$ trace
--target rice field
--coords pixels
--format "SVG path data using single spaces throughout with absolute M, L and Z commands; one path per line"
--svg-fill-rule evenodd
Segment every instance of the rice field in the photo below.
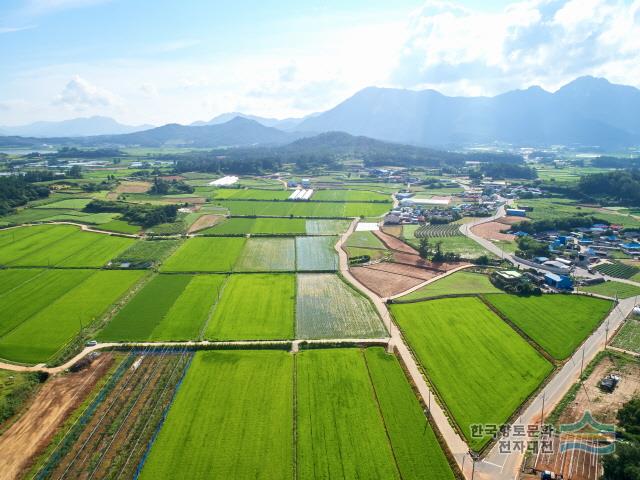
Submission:
M 109 307 L 128 291 L 130 287 L 144 275 L 144 271 L 114 271 L 102 270 L 98 271 L 76 270 L 47 270 L 36 275 L 0 298 L 0 309 L 6 309 L 8 315 L 0 315 L 3 334 L 0 337 L 0 358 L 18 362 L 31 363 L 46 362 L 57 353 L 78 334 L 80 330 L 92 324 L 107 311 Z
M 331 349 L 302 351 L 294 356 L 284 351 L 271 350 L 197 352 L 159 434 L 142 469 L 142 478 L 209 478 L 218 479 L 279 478 L 339 478 L 452 480 L 454 475 L 396 358 L 387 354 L 380 348 L 364 349 Z
M 386 338 L 388 334 L 372 304 L 350 286 L 343 282 L 336 274 L 298 274 L 297 279 L 296 322 L 296 332 L 297 338 L 307 339 L 316 338 Z
M 338 235 L 346 232 L 351 222 L 347 220 L 335 220 L 317 219 L 315 220 L 306 220 L 305 225 L 306 235 Z
M 391 305 L 391 311 L 431 382 L 453 416 L 472 449 L 478 450 L 490 441 L 490 437 L 474 438 L 471 434 L 471 424 L 503 424 L 519 406 L 533 393 L 548 374 L 553 370 L 553 366 L 521 337 L 476 297 L 460 298 L 450 298 L 416 303 Z
M 163 478 L 276 479 L 292 478 L 294 459 L 292 442 L 293 408 L 293 357 L 285 351 L 209 351 L 197 352 L 143 468 L 141 476 L 142 480 Z
M 180 244 L 180 240 L 139 240 L 134 243 L 113 260 L 117 262 L 127 262 L 135 265 L 158 264 L 172 252 Z
M 486 295 L 487 300 L 504 315 L 515 324 L 552 356 L 560 361 L 569 357 L 591 332 L 599 325 L 609 312 L 612 302 L 587 296 L 555 294 L 546 294 L 541 296 L 522 297 L 511 295 Z
M 459 271 L 427 285 L 411 293 L 400 298 L 402 301 L 424 299 L 442 295 L 457 294 L 461 295 L 468 294 L 502 293 L 502 291 L 493 286 L 487 275 L 476 273 L 463 271 Z
M 35 208 L 46 209 L 62 209 L 81 210 L 85 208 L 92 200 L 91 198 L 74 198 L 70 199 L 67 199 L 41 205 Z
M 11 266 L 52 266 L 75 267 L 102 267 L 110 260 L 125 250 L 136 241 L 132 239 L 82 231 L 78 227 L 67 225 L 37 225 L 39 226 L 24 227 L 0 231 L 0 265 Z
M 640 287 L 634 285 L 613 281 L 605 281 L 607 282 L 588 286 L 583 286 L 579 287 L 582 292 L 594 293 L 614 298 L 616 295 L 620 300 L 634 296 L 640 295 Z
M 386 202 L 390 201 L 390 195 L 373 191 L 361 190 L 338 189 L 316 190 L 311 199 L 317 201 L 352 202 Z
M 288 274 L 234 274 L 229 279 L 222 290 L 221 297 L 208 324 L 205 334 L 206 338 L 212 340 L 249 340 L 292 339 L 294 335 L 295 311 L 295 276 Z
M 292 238 L 263 238 L 256 237 L 248 239 L 235 265 L 235 271 L 240 272 L 270 272 L 284 271 L 293 272 L 296 268 L 296 261 L 295 240 Z
M 194 340 L 199 338 L 200 332 L 206 322 L 217 299 L 225 279 L 223 275 L 161 275 L 156 276 L 143 287 L 117 314 L 98 336 L 99 341 L 145 341 L 149 340 L 166 341 Z
M 308 237 L 296 237 L 295 241 L 296 255 L 296 267 L 297 271 L 336 271 L 338 268 L 338 257 L 334 246 L 337 240 L 337 237 L 325 236 L 310 236 Z
M 364 203 L 352 202 L 340 203 L 318 202 L 296 202 L 280 201 L 276 202 L 262 201 L 215 201 L 215 204 L 228 209 L 232 215 L 237 216 L 307 217 L 350 218 L 364 216 L 381 216 L 389 210 L 391 203 Z
M 305 219 L 271 218 L 251 218 L 239 217 L 237 218 L 231 218 L 213 227 L 204 230 L 198 233 L 209 235 L 242 235 L 251 234 L 255 235 L 272 234 L 306 234 Z
M 222 188 L 214 190 L 209 197 L 218 200 L 258 200 L 263 201 L 286 200 L 291 193 L 291 191 L 282 189 L 278 190 L 250 189 L 228 188 Z
M 236 238 L 197 237 L 188 239 L 165 261 L 160 270 L 167 272 L 231 272 L 237 260 L 244 248 L 246 239 L 242 238 Z

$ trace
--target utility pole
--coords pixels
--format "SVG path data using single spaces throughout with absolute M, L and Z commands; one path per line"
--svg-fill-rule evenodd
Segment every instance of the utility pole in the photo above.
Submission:
M 583 345 L 582 351 L 581 368 L 580 378 L 582 379 L 583 372 L 584 360 L 584 347 Z
M 544 418 L 545 400 L 546 393 L 547 392 L 543 391 L 542 402 L 542 408 L 541 415 L 540 428 L 542 429 L 544 422 Z

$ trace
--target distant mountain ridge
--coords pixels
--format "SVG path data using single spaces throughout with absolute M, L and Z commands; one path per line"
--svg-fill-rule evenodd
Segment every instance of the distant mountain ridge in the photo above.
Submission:
M 101 145 L 180 146 L 208 148 L 265 145 L 281 145 L 324 132 L 342 132 L 398 144 L 450 149 L 479 144 L 510 144 L 516 146 L 538 146 L 563 145 L 600 148 L 610 150 L 640 145 L 640 90 L 633 87 L 612 84 L 603 78 L 580 77 L 552 93 L 535 86 L 524 90 L 516 90 L 492 97 L 450 97 L 433 90 L 418 91 L 372 87 L 365 88 L 330 110 L 302 118 L 281 120 L 236 113 L 222 114 L 206 122 L 195 122 L 189 126 L 174 124 L 139 131 L 77 137 L 69 133 L 62 135 L 27 135 L 40 138 L 18 138 L 25 135 L 0 126 L 0 145 L 81 145 L 90 146 Z M 136 129 L 143 127 L 127 127 L 105 117 L 66 121 L 71 123 L 84 120 L 84 129 L 64 127 L 76 134 L 88 131 L 87 121 L 103 130 L 107 128 Z
M 362 90 L 330 110 L 300 123 L 296 130 L 317 132 L 340 131 L 400 143 L 438 147 L 469 144 L 500 142 L 522 145 L 551 145 L 555 144 L 611 147 L 640 145 L 640 90 L 633 87 L 610 84 L 606 79 L 580 77 L 552 94 L 538 87 L 508 92 L 494 97 L 449 97 L 433 90 L 416 91 L 371 87 Z
M 110 117 L 98 116 L 93 116 L 60 121 L 44 121 L 36 122 L 26 125 L 10 127 L 8 126 L 0 126 L 0 134 L 10 136 L 35 137 L 45 138 L 58 137 L 79 137 L 101 135 L 113 135 L 130 133 L 149 129 L 154 127 L 150 125 L 131 126 L 121 124 Z

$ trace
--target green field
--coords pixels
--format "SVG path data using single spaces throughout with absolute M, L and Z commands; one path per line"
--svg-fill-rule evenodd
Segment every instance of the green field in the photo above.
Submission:
M 275 339 L 292 339 L 294 334 L 295 298 L 295 276 L 287 274 L 234 274 L 229 279 L 224 287 L 221 298 L 218 303 L 205 333 L 205 338 L 213 340 L 252 340 Z
M 15 372 L 7 370 L 0 370 L 0 432 L 3 432 L 4 423 L 13 416 L 21 411 L 21 410 L 36 391 L 42 380 L 38 373 L 34 372 Z
M 41 205 L 35 208 L 48 209 L 64 209 L 81 210 L 85 208 L 93 199 L 87 198 L 74 198 L 72 199 L 67 199 Z
M 144 287 L 112 320 L 97 337 L 102 341 L 197 340 L 201 329 L 207 320 L 220 290 L 225 277 L 221 275 L 158 275 L 149 282 Z
M 348 238 L 344 246 L 350 258 L 366 255 L 375 260 L 383 257 L 388 251 L 384 244 L 370 231 L 354 231 Z
M 490 281 L 487 275 L 463 271 L 459 271 L 427 285 L 411 293 L 400 298 L 400 300 L 413 300 L 451 294 L 470 294 L 493 293 L 502 293 Z
M 132 245 L 135 240 L 131 239 L 81 231 L 78 227 L 66 225 L 40 225 L 0 231 L 0 265 L 13 266 L 53 266 L 76 267 L 100 267 Z
M 390 195 L 372 191 L 362 190 L 349 190 L 345 189 L 341 190 L 335 189 L 337 190 L 316 190 L 311 199 L 313 201 L 326 201 L 349 202 L 371 202 L 375 201 L 390 202 Z
M 267 234 L 306 234 L 305 219 L 269 218 L 241 218 L 231 218 L 213 227 L 204 230 L 198 233 L 209 235 L 220 235 Z
M 48 270 L 0 298 L 0 309 L 7 309 L 10 315 L 1 317 L 9 322 L 2 320 L 3 333 L 0 339 L 0 357 L 17 362 L 32 363 L 46 362 L 76 336 L 81 328 L 87 327 L 95 321 L 137 281 L 146 273 L 142 271 L 122 271 Z
M 316 237 L 310 236 L 308 237 L 296 237 L 295 241 L 296 251 L 296 267 L 297 271 L 327 271 L 332 270 L 334 271 L 338 269 L 338 257 L 334 246 L 337 240 L 337 237 L 325 236 Z
M 640 316 L 636 315 L 633 315 L 629 318 L 628 318 L 614 338 L 612 345 L 615 347 L 635 352 L 640 354 Z
M 640 268 L 634 265 L 631 265 L 620 262 L 615 261 L 611 263 L 604 263 L 599 265 L 595 267 L 595 270 L 605 275 L 617 278 L 628 279 L 632 280 L 640 274 Z
M 306 220 L 305 225 L 306 235 L 336 235 L 344 233 L 349 227 L 350 222 L 347 220 L 336 220 L 317 219 L 313 220 Z
M 372 304 L 365 298 L 344 282 L 335 274 L 298 274 L 297 279 L 296 322 L 297 338 L 386 338 L 388 334 Z
M 240 272 L 266 272 L 283 271 L 294 272 L 296 267 L 296 261 L 295 242 L 294 238 L 264 238 L 256 237 L 247 239 L 246 244 L 235 265 L 235 271 Z
M 403 227 L 404 236 L 406 237 L 406 242 L 418 249 L 420 240 L 415 236 L 420 235 L 427 237 L 432 248 L 435 248 L 437 243 L 441 243 L 441 247 L 444 252 L 450 252 L 455 253 L 466 259 L 474 259 L 483 255 L 494 256 L 476 242 L 460 233 L 458 229 L 460 225 L 439 225 L 426 227 L 420 227 L 412 225 Z
M 612 281 L 606 281 L 606 282 L 594 285 L 580 287 L 580 291 L 598 294 L 614 298 L 617 294 L 617 298 L 623 299 L 635 296 L 640 295 L 640 287 L 620 282 Z
M 279 479 L 292 478 L 294 461 L 292 428 L 294 419 L 293 406 L 293 357 L 286 351 L 209 351 L 196 354 L 142 471 L 141 479 L 178 478 L 256 479 Z
M 477 451 L 490 441 L 490 437 L 474 438 L 471 434 L 471 424 L 504 424 L 512 414 L 540 384 L 553 368 L 539 353 L 477 298 L 466 297 L 435 300 L 417 303 L 391 305 L 391 311 L 428 376 L 460 427 L 471 448 Z
M 510 295 L 486 295 L 487 300 L 504 315 L 515 324 L 552 356 L 559 360 L 563 360 L 570 356 L 583 341 L 601 322 L 607 315 L 612 305 L 610 301 L 584 296 L 574 295 L 549 294 L 540 296 L 522 297 Z
M 127 249 L 118 255 L 115 261 L 120 262 L 129 262 L 133 264 L 148 264 L 146 263 L 156 264 L 160 262 L 172 251 L 180 244 L 180 240 L 141 240 L 135 242 Z
M 381 216 L 389 210 L 391 203 L 359 203 L 355 202 L 343 203 L 282 201 L 277 202 L 261 201 L 215 201 L 215 204 L 227 208 L 232 215 L 243 216 L 263 216 L 286 217 L 342 217 L 347 218 L 363 216 Z
M 235 200 L 261 200 L 265 201 L 274 200 L 286 200 L 293 192 L 284 189 L 278 190 L 249 189 L 227 188 L 219 188 L 213 191 L 212 191 L 209 197 L 218 200 L 226 200 L 230 199 Z
M 172 272 L 228 272 L 232 271 L 237 259 L 244 248 L 246 240 L 243 238 L 227 238 L 198 237 L 191 238 L 181 245 L 179 249 L 169 257 L 161 267 L 161 271 Z

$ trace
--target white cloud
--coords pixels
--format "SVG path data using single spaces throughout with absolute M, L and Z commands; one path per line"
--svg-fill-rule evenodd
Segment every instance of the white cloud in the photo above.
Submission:
M 11 33 L 32 29 L 37 27 L 34 25 L 25 25 L 27 26 L 13 27 L 0 27 L 0 34 Z
M 155 85 L 150 83 L 145 83 L 140 86 L 140 90 L 143 94 L 144 96 L 149 97 L 157 97 L 158 95 L 158 91 Z
M 105 89 L 95 86 L 76 74 L 66 85 L 60 94 L 53 101 L 54 105 L 61 105 L 75 109 L 80 110 L 92 107 L 110 107 L 115 105 L 118 101 L 116 95 Z
M 640 86 L 640 0 L 629 3 L 622 0 L 528 0 L 509 5 L 502 12 L 490 13 L 473 11 L 448 2 L 429 2 L 415 14 L 399 60 L 390 77 L 392 83 L 408 87 L 434 87 L 451 94 L 492 94 L 537 83 L 551 90 L 578 76 L 588 74 L 605 76 L 611 80 Z

